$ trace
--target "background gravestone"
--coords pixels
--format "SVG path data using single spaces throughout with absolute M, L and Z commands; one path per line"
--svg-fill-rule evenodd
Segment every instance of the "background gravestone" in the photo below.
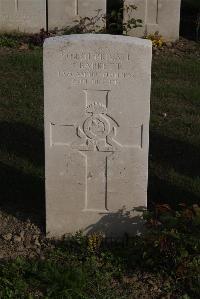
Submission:
M 46 29 L 46 0 L 0 0 L 0 31 L 4 32 L 15 31 L 19 31 L 29 33 L 34 33 L 39 32 L 42 28 Z
M 133 5 L 137 6 L 137 10 L 133 10 L 131 14 L 124 10 L 124 22 L 126 22 L 132 18 L 140 19 L 141 18 L 143 22 L 143 27 L 134 29 L 128 30 L 128 35 L 141 37 L 147 34 L 153 34 L 158 31 L 160 35 L 162 35 L 166 40 L 170 41 L 174 41 L 179 39 L 180 14 L 181 0 L 125 0 L 125 6 Z
M 73 26 L 77 24 L 75 21 L 80 19 L 80 17 L 84 18 L 85 17 L 91 18 L 99 15 L 100 19 L 98 21 L 95 25 L 100 27 L 100 28 L 104 26 L 104 22 L 102 20 L 102 16 L 106 15 L 106 10 L 107 0 L 56 0 L 58 1 L 52 0 L 48 0 L 48 23 L 49 31 L 56 28 L 60 29 L 64 28 L 68 26 Z M 99 9 L 99 14 L 98 12 Z
M 89 34 L 85 35 L 73 35 L 46 39 L 44 46 L 45 117 L 46 169 L 46 210 L 47 230 L 53 237 L 67 233 L 73 233 L 83 228 L 84 232 L 101 231 L 108 236 L 118 236 L 125 232 L 134 233 L 139 229 L 140 219 L 137 212 L 132 213 L 133 218 L 131 219 L 121 211 L 128 213 L 138 207 L 146 207 L 147 195 L 149 125 L 150 105 L 151 56 L 152 48 L 150 41 L 130 37 Z
M 147 0 L 126 0 L 124 3 L 124 21 L 125 23 L 133 18 L 136 19 L 141 19 L 143 22 L 141 27 L 133 28 L 135 29 L 131 30 L 128 29 L 128 35 L 131 35 L 137 37 L 142 37 L 144 36 L 145 28 L 145 24 L 144 20 L 146 19 L 146 12 Z M 130 9 L 130 5 L 134 5 L 133 4 L 138 8 L 136 9 Z

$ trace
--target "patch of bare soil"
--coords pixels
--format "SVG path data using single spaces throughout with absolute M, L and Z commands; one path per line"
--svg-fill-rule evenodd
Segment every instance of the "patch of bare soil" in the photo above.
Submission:
M 42 258 L 44 257 L 44 253 L 48 247 L 49 249 L 53 246 L 45 237 L 45 236 L 37 226 L 29 221 L 21 221 L 16 217 L 12 215 L 7 214 L 4 212 L 0 211 L 0 259 L 13 259 L 20 256 L 21 257 L 36 258 L 34 257 Z
M 192 55 L 200 58 L 200 43 L 194 42 L 196 41 L 191 41 L 183 38 L 179 38 L 181 39 L 175 42 L 167 42 L 161 47 L 155 47 L 153 48 L 153 52 L 154 56 L 164 55 L 169 54 L 169 55 L 173 55 L 184 58 L 187 55 Z

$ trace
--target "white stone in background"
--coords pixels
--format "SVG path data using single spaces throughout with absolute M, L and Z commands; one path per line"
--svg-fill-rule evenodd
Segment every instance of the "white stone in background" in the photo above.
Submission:
M 159 27 L 159 31 L 160 33 L 166 40 L 170 41 L 174 41 L 178 39 L 179 39 L 180 23 L 180 16 L 181 0 L 158 0 L 158 14 L 157 16 L 158 20 L 157 22 Z M 150 33 L 151 28 L 147 29 Z
M 102 20 L 102 16 L 105 16 L 106 12 L 106 8 L 107 2 L 106 0 L 56 0 L 58 1 L 52 0 L 48 0 L 48 24 L 49 30 L 56 29 L 54 28 L 62 29 L 68 26 L 73 26 L 77 24 L 74 20 L 79 20 L 81 16 L 82 18 L 87 17 L 91 18 L 97 16 L 101 17 L 96 24 L 97 26 L 104 27 L 105 23 Z
M 121 236 L 126 232 L 134 234 L 142 228 L 140 213 L 134 211 L 131 219 L 121 211 L 129 212 L 138 207 L 147 207 L 148 157 L 149 129 L 152 45 L 150 41 L 130 37 L 89 34 L 85 35 L 73 35 L 46 39 L 44 46 L 44 77 L 45 99 L 45 130 L 46 214 L 47 232 L 51 236 L 59 236 L 66 233 L 74 233 L 81 229 L 85 233 L 97 231 L 101 231 L 107 236 Z
M 133 18 L 136 19 L 141 19 L 143 22 L 141 27 L 138 27 L 132 30 L 128 29 L 128 35 L 130 35 L 134 34 L 135 37 L 140 37 L 144 36 L 145 29 L 146 27 L 144 21 L 146 18 L 146 12 L 147 0 L 126 0 L 124 4 L 124 23 L 126 23 Z M 134 10 L 130 8 L 130 5 L 133 5 L 137 7 L 138 8 Z
M 0 31 L 3 32 L 19 31 L 23 32 L 32 33 L 39 32 L 42 28 L 46 29 L 46 0 L 0 0 Z
M 141 18 L 143 21 L 143 27 L 130 30 L 129 31 L 128 35 L 141 37 L 147 34 L 153 34 L 157 31 L 163 36 L 165 40 L 170 41 L 174 41 L 179 39 L 180 15 L 181 0 L 125 0 L 125 5 L 137 5 L 138 9 L 128 16 L 125 9 L 124 12 L 124 22 L 127 22 L 127 19 L 134 18 Z
M 17 31 L 29 33 L 34 33 L 39 32 L 42 28 L 46 29 L 46 0 L 0 0 L 0 32 L 8 32 Z

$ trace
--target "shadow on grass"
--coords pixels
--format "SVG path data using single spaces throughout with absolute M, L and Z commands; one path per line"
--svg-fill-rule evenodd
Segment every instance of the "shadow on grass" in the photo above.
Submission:
M 156 175 L 152 174 L 151 169 L 149 176 L 149 188 L 148 192 L 149 206 L 150 206 L 154 203 L 170 203 L 173 207 L 177 207 L 177 203 L 185 203 L 189 205 L 196 203 L 200 203 L 200 194 L 197 196 L 196 188 L 195 184 L 191 184 L 191 182 L 195 183 L 195 179 L 199 176 L 200 154 L 200 149 L 186 142 L 178 141 L 165 136 L 163 136 L 154 132 L 150 132 L 150 159 L 153 164 L 158 162 L 162 167 L 162 172 L 165 168 L 167 174 L 167 169 L 173 168 L 177 174 L 177 177 L 169 177 L 168 173 L 166 176 L 161 173 L 160 177 Z M 189 183 L 181 181 L 181 176 L 187 176 Z M 179 186 L 177 186 L 177 178 L 178 180 Z M 180 173 L 180 179 L 178 176 Z M 169 180 L 167 180 L 167 176 Z
M 134 210 L 128 211 L 127 211 L 125 207 L 121 207 L 123 208 L 121 209 L 116 212 L 107 214 L 103 213 L 102 212 L 102 217 L 98 222 L 93 224 L 88 227 L 87 227 L 86 231 L 88 234 L 92 234 L 96 232 L 101 232 L 104 236 L 108 238 L 113 235 L 113 238 L 118 238 L 126 234 L 133 235 L 142 233 L 144 230 L 144 221 L 142 218 L 142 212 L 146 210 L 146 208 L 144 207 L 136 207 L 132 209 Z M 134 215 L 135 212 L 140 212 L 140 215 Z
M 1 122 L 0 125 L 0 134 L 2 142 L 0 144 L 0 150 L 4 152 L 8 152 L 9 153 L 14 154 L 18 157 L 23 158 L 31 162 L 36 166 L 44 166 L 44 139 L 43 132 L 25 124 L 21 123 Z
M 182 0 L 181 6 L 181 10 L 180 29 L 180 34 L 185 38 L 193 40 L 197 40 L 197 37 L 199 37 L 200 39 L 200 36 L 197 36 L 197 31 L 198 18 L 198 14 L 200 11 L 200 5 L 198 0 L 194 1 L 188 0 Z
M 0 164 L 1 191 L 0 198 L 0 203 L 1 209 L 23 221 L 28 219 L 44 231 L 45 215 L 45 200 L 44 179 L 38 174 L 33 174 L 34 171 L 21 167 L 21 158 L 28 162 L 29 167 L 36 167 L 40 172 L 42 167 L 44 167 L 44 153 L 43 134 L 38 130 L 22 123 L 14 123 L 2 122 L 0 125 L 1 142 L 0 147 L 0 151 L 5 155 L 4 159 Z M 5 161 L 10 159 L 11 156 L 11 161 Z
M 168 203 L 172 208 L 176 209 L 178 208 L 178 204 L 183 203 L 187 204 L 189 206 L 193 204 L 199 204 L 200 202 L 200 196 L 198 196 L 193 193 L 188 191 L 183 188 L 176 186 L 176 185 L 166 181 L 166 180 L 158 178 L 159 177 L 150 174 L 149 179 L 148 200 L 148 206 L 150 209 L 155 206 L 155 204 Z
M 193 145 L 186 142 L 180 141 L 158 134 L 154 132 L 150 132 L 150 153 L 152 157 L 151 160 L 154 161 L 159 161 L 169 165 L 173 166 L 175 170 L 181 174 L 192 177 L 197 177 L 200 173 L 199 169 L 200 167 L 200 148 L 196 147 Z
M 44 168 L 44 151 L 43 132 L 32 127 L 21 123 L 14 123 L 2 122 L 0 125 L 1 142 L 0 147 L 1 152 L 6 154 L 6 158 L 0 163 L 1 188 L 0 201 L 1 208 L 8 213 L 13 215 L 22 220 L 29 219 L 44 231 L 45 215 L 45 200 L 44 179 L 37 175 L 32 174 L 29 169 L 20 170 L 22 168 L 17 160 L 18 157 L 30 162 L 35 167 L 40 169 Z M 171 139 L 153 132 L 150 136 L 150 154 L 152 163 L 158 162 L 162 165 L 162 169 L 172 166 L 176 172 L 189 177 L 190 181 L 199 175 L 200 156 L 199 149 L 187 143 Z M 150 173 L 149 179 L 148 202 L 150 207 L 155 203 L 168 203 L 175 207 L 178 203 L 183 202 L 190 204 L 200 202 L 200 194 L 193 192 L 194 188 L 187 188 L 182 181 L 181 186 L 177 186 L 177 182 L 172 177 L 169 182 L 164 176 L 160 176 L 154 175 L 154 169 Z M 104 215 L 100 221 L 87 229 L 91 233 L 97 230 L 102 231 L 108 234 L 112 231 L 120 231 L 121 227 L 125 226 L 132 231 L 134 230 L 134 223 L 137 223 L 137 230 L 140 225 L 141 219 L 128 217 L 120 211 L 117 213 Z M 15 157 L 14 166 L 6 161 L 13 153 Z M 19 164 L 19 167 L 15 166 Z
M 44 232 L 45 214 L 45 206 L 44 197 L 45 199 L 44 190 L 44 180 L 21 172 L 0 162 L 1 191 L 0 202 L 1 209 L 10 214 L 23 221 L 29 219 L 33 223 L 39 227 Z

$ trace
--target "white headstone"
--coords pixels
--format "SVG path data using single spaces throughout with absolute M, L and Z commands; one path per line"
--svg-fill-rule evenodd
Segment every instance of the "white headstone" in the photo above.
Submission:
M 128 35 L 133 35 L 136 37 L 140 37 L 144 36 L 145 26 L 144 21 L 146 17 L 146 1 L 148 0 L 126 0 L 124 3 L 124 23 L 126 23 L 133 18 L 137 20 L 138 19 L 143 21 L 142 26 L 135 28 L 132 30 L 129 29 L 131 28 L 127 28 L 128 32 Z M 135 9 L 134 9 L 129 6 L 133 5 L 137 8 Z
M 82 18 L 88 17 L 89 18 L 97 17 L 96 20 L 95 29 L 99 29 L 105 26 L 105 22 L 103 22 L 103 18 L 106 14 L 106 10 L 107 0 L 56 0 L 58 1 L 52 0 L 48 0 L 48 24 L 49 30 L 56 29 L 54 28 L 62 29 L 68 26 L 72 27 L 76 25 L 78 20 L 80 20 L 80 16 Z
M 29 33 L 34 33 L 39 32 L 42 28 L 46 29 L 46 0 L 0 0 L 0 32 L 8 32 L 17 31 Z
M 79 230 L 86 232 L 101 231 L 107 236 L 119 236 L 126 232 L 134 234 L 139 228 L 140 220 L 136 211 L 133 212 L 133 218 L 129 218 L 128 214 L 123 214 L 122 210 L 127 213 L 138 207 L 147 207 L 148 154 L 150 103 L 151 71 L 151 42 L 144 40 L 130 37 L 89 34 L 85 35 L 73 35 L 46 39 L 44 46 L 45 117 L 46 169 L 46 211 L 47 231 L 52 236 L 57 236 L 67 233 L 73 233 Z
M 158 31 L 160 35 L 162 35 L 165 40 L 170 41 L 174 41 L 179 39 L 180 14 L 181 0 L 125 0 L 124 5 L 125 5 L 124 14 L 124 21 L 125 23 L 133 18 L 137 19 L 141 19 L 143 22 L 143 26 L 139 28 L 133 29 L 128 29 L 128 35 L 141 37 L 147 34 L 153 34 Z M 135 5 L 137 8 L 137 10 L 129 10 L 127 11 L 126 7 L 131 5 Z

